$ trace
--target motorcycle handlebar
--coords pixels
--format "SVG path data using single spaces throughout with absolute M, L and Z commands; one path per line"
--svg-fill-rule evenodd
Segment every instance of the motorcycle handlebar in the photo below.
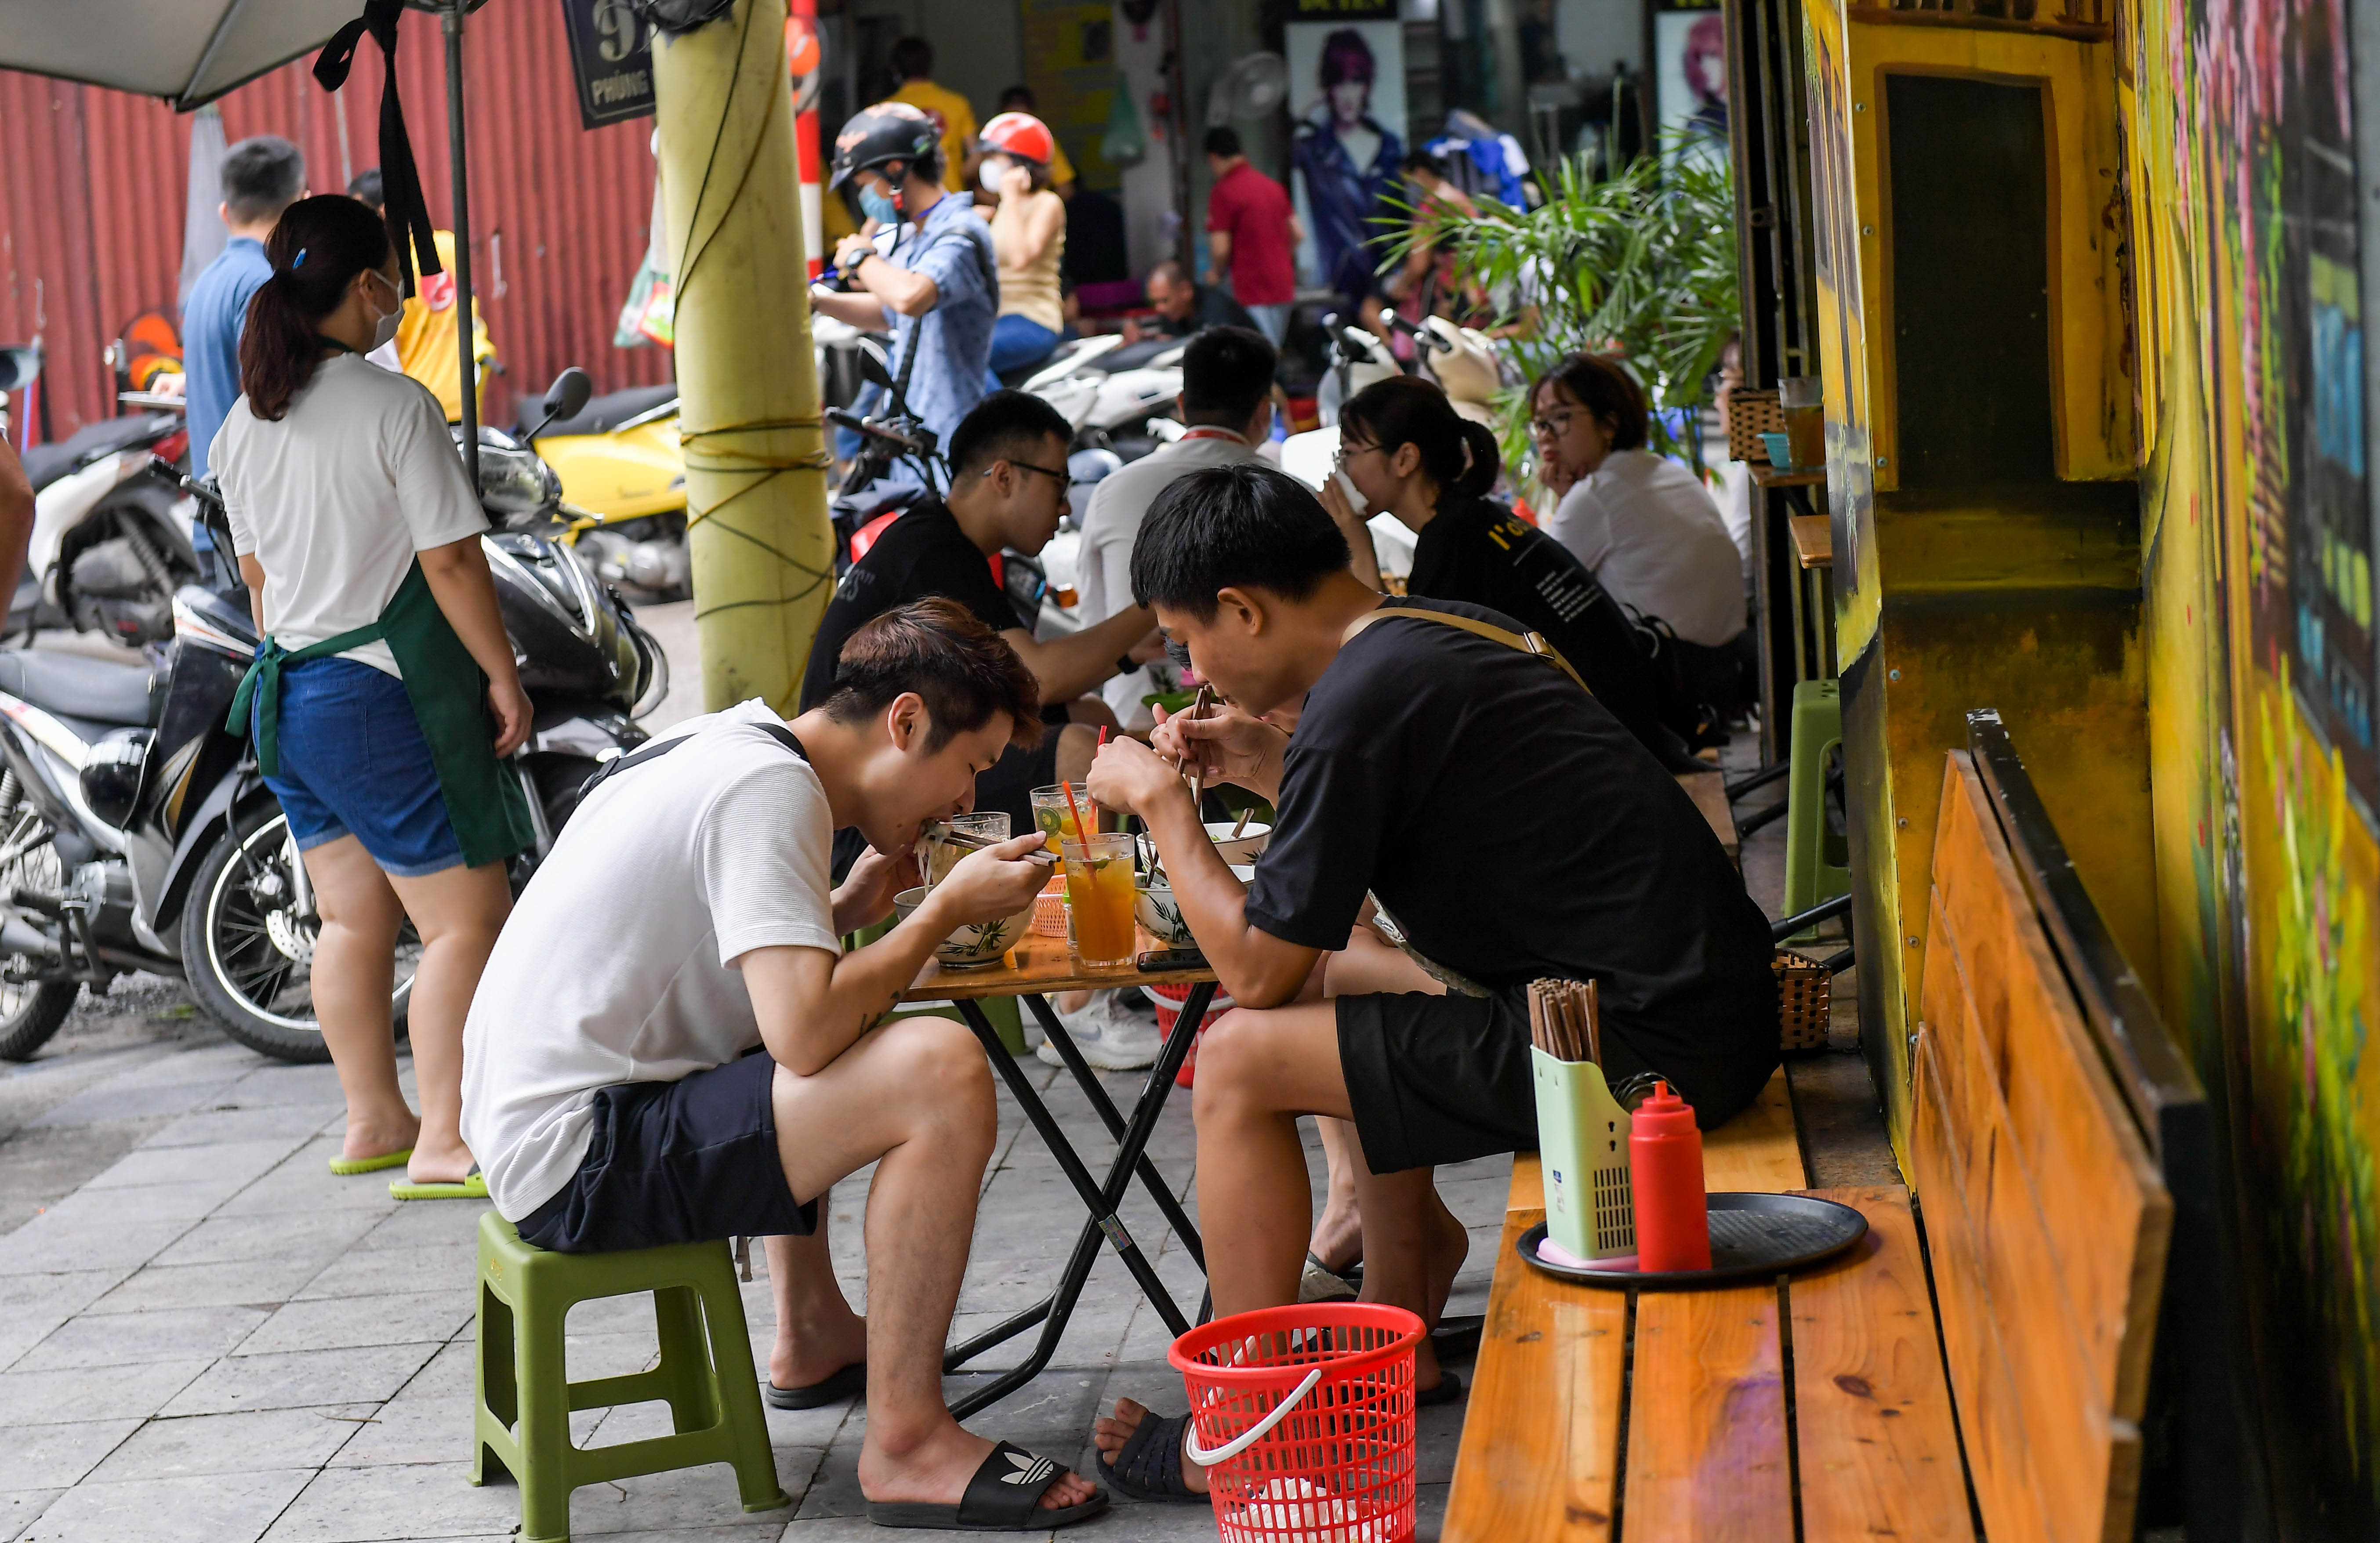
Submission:
M 893 431 L 839 407 L 828 407 L 823 414 L 828 420 L 838 425 L 883 441 L 910 454 L 922 456 L 929 453 L 926 444 L 917 438 Z
M 180 491 L 217 509 L 223 508 L 223 499 L 215 488 L 191 476 L 182 473 L 174 462 L 152 455 L 150 458 L 150 470 L 174 484 Z

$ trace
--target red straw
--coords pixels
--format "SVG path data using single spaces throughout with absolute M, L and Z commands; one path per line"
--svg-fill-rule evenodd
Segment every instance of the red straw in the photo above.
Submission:
M 1086 832 L 1080 808 L 1074 796 L 1071 782 L 1062 782 L 1061 786 L 1064 789 L 1069 808 L 1074 815 L 1077 829 L 1077 839 L 1081 842 L 1085 837 Z M 1086 857 L 1089 855 L 1086 846 Z

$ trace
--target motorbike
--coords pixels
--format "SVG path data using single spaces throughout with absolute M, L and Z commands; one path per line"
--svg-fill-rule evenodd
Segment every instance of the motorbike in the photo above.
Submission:
M 173 593 L 200 571 L 193 541 L 192 504 L 154 464 L 179 460 L 187 454 L 188 437 L 181 400 L 176 396 L 126 391 L 119 399 L 138 411 L 87 425 L 62 442 L 27 448 L 20 458 L 35 492 L 36 511 L 25 563 L 5 630 L 29 636 L 37 628 L 72 626 L 77 631 L 96 631 L 128 649 L 155 650 L 170 637 Z M 29 383 L 40 367 L 30 350 L 9 350 L 23 357 L 12 372 Z
M 220 502 L 209 486 L 154 467 L 194 501 L 210 541 L 198 577 L 172 595 L 172 639 L 162 669 L 149 670 L 47 650 L 0 650 L 0 1059 L 26 1060 L 59 1027 L 83 985 L 103 991 L 116 975 L 142 969 L 184 979 L 198 1006 L 240 1043 L 284 1061 L 328 1060 L 310 1001 L 310 959 L 320 923 L 308 879 L 280 808 L 259 773 L 246 735 L 225 729 L 229 706 L 259 641 Z M 481 539 L 534 713 L 531 737 L 510 763 L 528 796 L 537 843 L 513 865 L 516 889 L 546 855 L 592 772 L 646 740 L 635 719 L 656 706 L 669 688 L 665 659 L 617 595 L 597 583 L 581 558 L 545 533 L 559 480 L 531 452 L 490 431 L 481 446 L 481 497 L 498 527 Z M 400 938 L 393 1009 L 401 1030 L 420 945 L 409 929 Z
M 1182 343 L 1154 352 L 1134 347 L 1132 362 L 1119 367 L 1114 357 L 1126 346 L 1119 335 L 1103 334 L 1067 341 L 1016 384 L 1049 402 L 1075 428 L 1072 450 L 1105 449 L 1132 461 L 1180 435 L 1182 425 L 1171 416 L 1182 387 Z
M 1387 341 L 1332 314 L 1323 320 L 1332 343 L 1333 363 L 1318 402 L 1324 427 L 1290 436 L 1281 444 L 1281 468 L 1318 492 L 1333 473 L 1340 440 L 1338 408 L 1349 397 L 1377 383 L 1408 371 L 1436 381 L 1445 391 L 1458 414 L 1493 428 L 1496 392 L 1502 386 L 1501 365 L 1493 345 L 1475 330 L 1462 328 L 1441 317 L 1428 316 L 1417 324 L 1389 311 L 1387 325 L 1412 340 L 1414 359 L 1410 368 L 1400 362 Z M 1368 520 L 1383 575 L 1401 578 L 1409 573 L 1416 542 L 1413 533 L 1392 516 L 1378 513 Z
M 691 577 L 686 542 L 685 461 L 678 435 L 679 400 L 675 384 L 632 388 L 593 398 L 574 414 L 553 417 L 512 437 L 534 450 L 558 474 L 566 525 L 559 539 L 589 559 L 599 579 L 658 598 L 683 598 Z

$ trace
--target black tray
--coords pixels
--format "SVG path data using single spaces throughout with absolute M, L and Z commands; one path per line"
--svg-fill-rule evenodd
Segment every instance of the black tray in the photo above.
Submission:
M 1537 1245 L 1548 1233 L 1543 1221 L 1528 1229 L 1516 1243 L 1516 1251 L 1529 1266 L 1561 1279 L 1604 1287 L 1662 1289 L 1706 1287 L 1738 1281 L 1769 1278 L 1824 1260 L 1859 1243 L 1868 1230 L 1865 1217 L 1852 1207 L 1810 1197 L 1763 1193 L 1713 1193 L 1707 1197 L 1713 1263 L 1709 1270 L 1645 1273 L 1634 1269 L 1572 1269 L 1548 1262 L 1537 1256 Z

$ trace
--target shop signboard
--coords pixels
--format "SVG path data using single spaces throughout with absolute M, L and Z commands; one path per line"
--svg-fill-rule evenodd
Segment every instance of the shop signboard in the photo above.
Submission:
M 629 0 L 562 0 L 583 129 L 589 129 L 651 115 L 655 109 L 649 31 Z

